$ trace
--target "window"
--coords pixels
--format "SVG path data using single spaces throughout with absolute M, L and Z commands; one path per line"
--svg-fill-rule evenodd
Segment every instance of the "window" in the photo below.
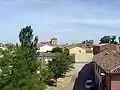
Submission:
M 96 82 L 97 84 L 98 79 L 97 74 L 95 77 Z
M 81 50 L 78 51 L 81 53 Z
M 95 68 L 97 71 L 97 65 L 95 63 Z
M 96 70 L 98 74 L 98 66 L 96 64 Z
M 101 74 L 101 69 L 100 68 L 98 69 L 100 74 Z
M 102 84 L 101 82 L 99 88 L 100 86 L 100 90 L 102 90 Z

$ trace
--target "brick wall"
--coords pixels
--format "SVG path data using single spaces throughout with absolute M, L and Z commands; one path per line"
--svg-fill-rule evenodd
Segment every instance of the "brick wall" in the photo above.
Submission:
M 115 75 L 111 75 L 111 90 L 120 90 L 120 74 L 113 74 Z
M 108 75 L 106 75 L 106 85 L 105 90 L 111 90 L 111 77 Z
M 111 44 L 105 44 L 103 45 L 94 45 L 93 47 L 93 51 L 94 55 L 97 54 L 106 50 L 110 50 L 119 51 L 120 50 L 120 46 L 119 45 Z

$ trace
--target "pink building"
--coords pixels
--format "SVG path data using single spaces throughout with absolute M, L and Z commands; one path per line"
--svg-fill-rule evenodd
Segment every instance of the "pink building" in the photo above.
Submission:
M 94 55 L 93 60 L 93 62 L 95 66 L 94 71 L 95 69 L 95 80 L 97 87 L 98 85 L 98 90 L 120 90 L 120 53 L 110 52 L 101 52 L 101 53 Z
M 119 51 L 120 50 L 120 46 L 119 45 L 111 44 L 99 44 L 97 45 L 93 45 L 93 51 L 94 55 L 104 51 L 107 50 L 115 51 Z

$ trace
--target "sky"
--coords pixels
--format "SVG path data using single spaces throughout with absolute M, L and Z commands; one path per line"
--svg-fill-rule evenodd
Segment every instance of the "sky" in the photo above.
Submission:
M 18 36 L 21 29 L 28 25 L 31 25 L 34 31 L 34 34 L 38 36 L 39 37 L 39 41 L 43 41 L 50 40 L 50 38 L 54 37 L 58 38 L 59 43 L 65 43 L 80 42 L 87 39 L 92 39 L 96 42 L 98 42 L 101 37 L 107 35 L 115 35 L 120 36 L 120 0 L 0 0 L 0 42 L 7 43 L 15 43 L 19 41 Z

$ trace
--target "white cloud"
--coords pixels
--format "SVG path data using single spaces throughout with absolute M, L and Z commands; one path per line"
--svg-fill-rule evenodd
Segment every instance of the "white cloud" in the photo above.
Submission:
M 71 20 L 71 22 L 76 23 L 82 23 L 86 24 L 99 25 L 120 25 L 120 19 L 115 19 L 117 20 L 109 19 L 107 20 L 103 19 L 105 20 L 100 19 L 102 20 L 92 19 L 73 19 L 75 20 Z

